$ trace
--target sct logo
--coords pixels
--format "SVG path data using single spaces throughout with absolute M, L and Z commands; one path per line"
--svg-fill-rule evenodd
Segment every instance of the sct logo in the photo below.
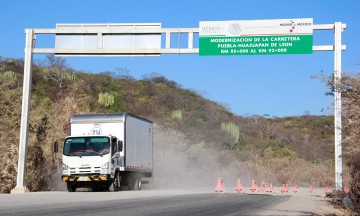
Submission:
M 94 135 L 101 135 L 102 133 L 101 129 L 97 127 L 95 127 L 91 130 L 91 134 Z
M 242 29 L 241 25 L 237 23 L 232 23 L 228 26 L 228 30 L 230 34 L 235 35 L 239 35 L 241 33 Z

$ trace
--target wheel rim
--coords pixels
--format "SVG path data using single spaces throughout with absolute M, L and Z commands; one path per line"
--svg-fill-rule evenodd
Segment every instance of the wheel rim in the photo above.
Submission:
M 141 190 L 142 184 L 141 178 L 139 178 L 138 181 L 138 190 Z

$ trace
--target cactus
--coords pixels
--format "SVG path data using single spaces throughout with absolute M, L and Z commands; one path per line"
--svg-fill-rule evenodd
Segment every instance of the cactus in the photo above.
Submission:
M 235 144 L 238 143 L 240 136 L 240 131 L 239 127 L 235 125 L 235 124 L 231 122 L 225 123 L 223 122 L 221 125 L 221 129 L 230 136 L 230 137 Z
M 65 75 L 65 79 L 69 81 L 75 82 L 76 81 L 76 77 L 75 73 L 66 73 Z
M 292 126 L 293 126 L 293 125 L 292 121 L 288 120 L 284 122 L 284 125 L 289 127 Z
M 180 110 L 174 110 L 172 113 L 172 118 L 175 119 L 182 120 L 182 111 Z
M 4 77 L 9 80 L 16 80 L 17 76 L 16 76 L 15 72 L 11 71 L 7 71 L 4 73 Z
M 114 104 L 114 95 L 106 92 L 104 93 L 99 93 L 99 95 L 98 102 L 102 105 L 106 107 L 110 106 Z

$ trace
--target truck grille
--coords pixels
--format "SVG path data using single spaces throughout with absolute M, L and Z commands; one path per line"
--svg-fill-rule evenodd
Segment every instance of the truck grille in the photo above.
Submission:
M 96 173 L 100 173 L 100 167 L 73 167 L 71 168 L 70 169 L 70 174 L 85 174 L 89 173 L 87 174 Z

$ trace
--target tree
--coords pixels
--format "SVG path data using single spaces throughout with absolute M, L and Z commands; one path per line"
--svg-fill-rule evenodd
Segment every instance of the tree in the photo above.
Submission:
M 342 108 L 343 128 L 342 128 L 344 148 L 344 155 L 350 158 L 350 163 L 351 169 L 350 173 L 351 177 L 351 183 L 350 190 L 348 194 L 352 201 L 354 206 L 354 209 L 358 212 L 360 212 L 360 150 L 359 142 L 360 138 L 360 103 L 359 105 L 360 97 L 360 73 L 352 75 L 346 74 L 342 76 L 340 84 L 335 87 L 338 89 L 335 89 L 334 81 L 333 77 L 327 77 L 326 84 L 330 89 L 332 93 L 336 90 L 340 91 L 342 95 Z
M 276 137 L 274 136 L 275 128 L 275 124 L 270 121 L 270 120 L 260 116 L 255 115 L 257 116 L 253 116 L 253 118 L 252 118 L 255 124 L 258 128 L 259 129 L 259 133 L 260 137 L 264 138 L 267 140 L 272 140 Z
M 56 83 L 59 88 L 61 93 L 64 83 L 64 82 L 69 81 L 75 81 L 75 75 L 72 70 L 69 69 L 66 64 L 66 60 L 62 58 L 58 57 L 55 57 L 54 54 L 50 54 L 45 57 L 47 57 L 48 67 L 44 67 L 42 71 L 43 77 L 48 80 L 52 80 Z
M 360 137 L 360 103 L 359 105 L 360 97 L 360 74 L 352 76 L 343 76 L 341 87 L 342 96 L 343 100 L 342 114 L 344 118 L 344 122 L 343 129 L 345 136 L 345 141 L 347 145 L 345 148 L 347 154 L 354 154 L 360 152 L 360 146 L 358 145 Z
M 49 54 L 47 55 L 46 56 L 47 62 L 49 67 L 68 68 L 66 67 L 68 67 L 66 63 L 66 60 L 64 58 L 58 57 L 57 57 L 53 54 Z
M 130 70 L 124 67 L 116 67 L 115 70 L 115 72 L 111 72 L 111 76 L 115 78 L 131 81 L 134 81 L 135 79 L 135 78 L 131 76 L 130 71 Z

